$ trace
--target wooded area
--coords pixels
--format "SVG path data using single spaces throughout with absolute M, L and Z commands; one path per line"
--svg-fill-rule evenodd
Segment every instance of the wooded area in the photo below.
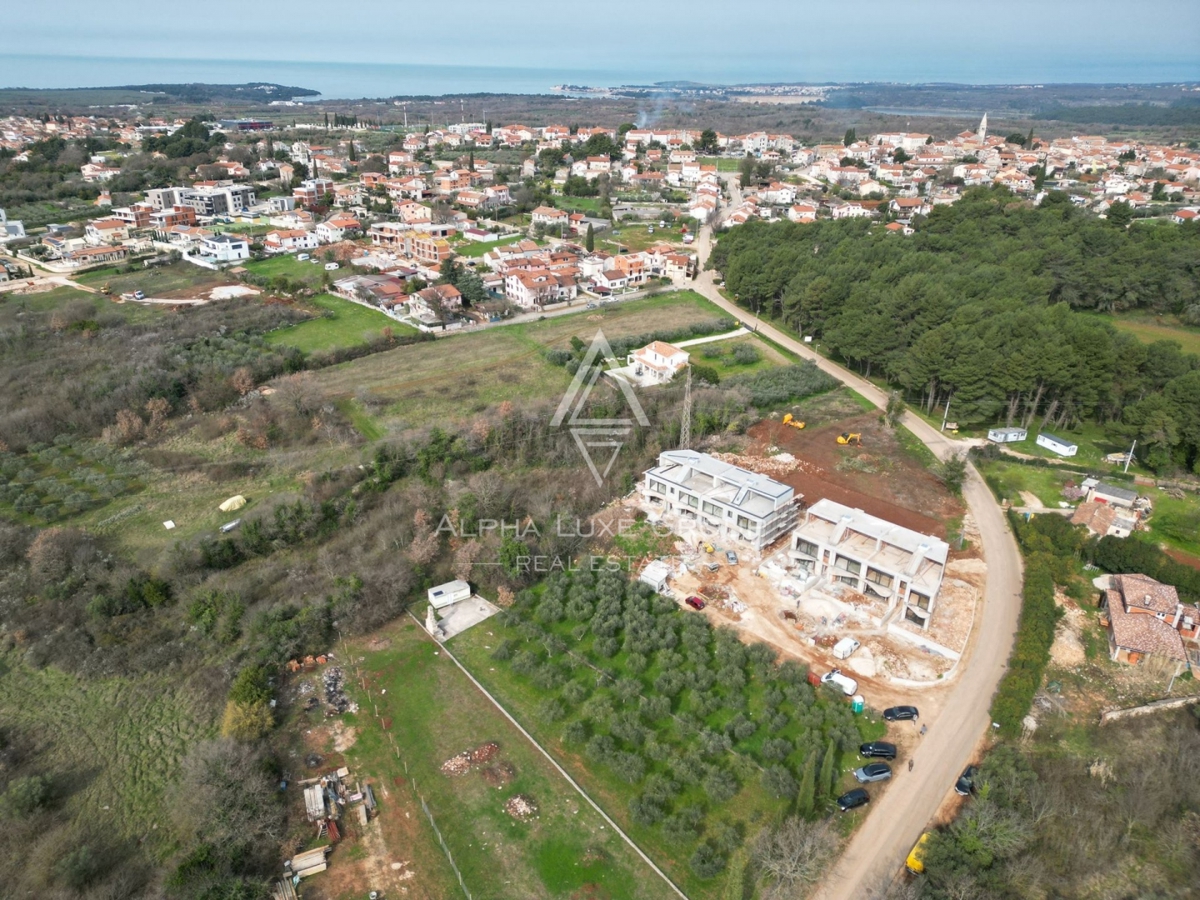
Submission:
M 867 375 L 886 377 L 927 411 L 950 402 L 959 423 L 1000 423 L 1066 429 L 1087 419 L 1106 424 L 1115 437 L 1139 439 L 1139 456 L 1155 470 L 1195 469 L 1200 460 L 1200 358 L 1165 340 L 1147 346 L 1091 313 L 1142 310 L 1200 324 L 1200 228 L 1139 222 L 1127 230 L 1074 208 L 1065 195 L 1052 194 L 1036 208 L 1001 189 L 975 189 L 954 205 L 937 207 L 912 236 L 893 235 L 865 220 L 820 221 L 810 224 L 752 222 L 722 234 L 711 259 L 742 307 L 777 317 Z

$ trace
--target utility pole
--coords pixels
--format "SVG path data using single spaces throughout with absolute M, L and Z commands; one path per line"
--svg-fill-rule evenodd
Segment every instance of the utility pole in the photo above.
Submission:
M 1127 474 L 1130 463 L 1133 457 L 1137 442 L 1135 439 L 1127 455 L 1124 467 L 1123 472 Z
M 944 412 L 943 421 L 940 430 L 942 432 L 944 432 L 946 427 L 950 405 L 952 398 L 952 394 L 947 400 Z
M 685 385 L 685 392 L 681 426 L 680 449 L 690 449 L 691 432 L 692 398 L 691 391 L 692 371 L 690 364 L 688 364 Z

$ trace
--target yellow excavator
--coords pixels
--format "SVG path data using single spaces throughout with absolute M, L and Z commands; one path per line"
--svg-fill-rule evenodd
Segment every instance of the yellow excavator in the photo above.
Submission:
M 851 433 L 847 432 L 837 436 L 837 443 L 840 445 L 848 445 L 852 444 L 861 446 L 862 442 L 861 437 L 861 433 Z
M 804 429 L 806 425 L 805 421 L 796 420 L 791 413 L 786 413 L 781 421 L 785 425 L 789 425 L 794 428 L 799 429 Z

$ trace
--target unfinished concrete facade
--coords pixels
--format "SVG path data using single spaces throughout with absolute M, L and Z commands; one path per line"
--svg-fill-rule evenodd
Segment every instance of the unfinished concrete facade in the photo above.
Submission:
M 689 450 L 669 450 L 660 454 L 658 465 L 646 471 L 641 488 L 644 509 L 651 512 L 658 511 L 666 525 L 683 524 L 713 537 L 743 541 L 760 551 L 795 526 L 799 516 L 793 489 L 768 477 L 721 461 L 707 454 Z
M 938 538 L 907 529 L 853 508 L 823 498 L 809 508 L 793 533 L 789 555 L 793 563 L 830 583 L 843 583 L 862 593 L 886 599 L 890 611 L 900 605 L 904 618 L 923 628 L 928 628 L 945 571 L 950 546 Z

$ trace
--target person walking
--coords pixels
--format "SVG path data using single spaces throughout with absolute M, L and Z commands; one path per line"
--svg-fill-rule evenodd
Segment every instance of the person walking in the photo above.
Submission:
M 920 730 L 920 734 L 923 738 L 927 730 L 927 726 L 926 725 L 922 725 Z
M 908 770 L 910 773 L 913 769 L 914 764 L 912 759 L 908 759 Z

